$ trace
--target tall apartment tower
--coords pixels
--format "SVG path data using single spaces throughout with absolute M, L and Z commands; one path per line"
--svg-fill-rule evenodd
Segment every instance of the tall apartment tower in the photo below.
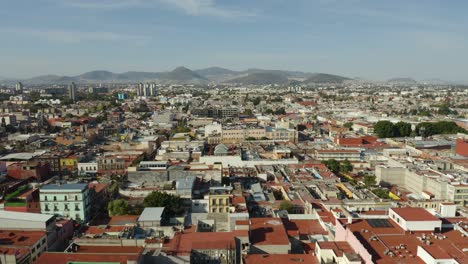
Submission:
M 73 81 L 68 87 L 69 97 L 74 103 L 76 101 L 76 97 L 77 89 L 76 85 Z
M 22 94 L 23 92 L 23 86 L 22 82 L 18 82 L 15 87 L 16 92 Z
M 156 96 L 157 94 L 157 88 L 155 83 L 151 83 L 150 86 L 150 95 L 152 96 Z
M 138 85 L 137 90 L 137 96 L 142 97 L 140 96 L 144 96 L 144 84 L 140 82 Z
M 140 82 L 138 85 L 137 90 L 137 96 L 143 97 L 147 97 L 156 96 L 157 94 L 157 88 L 155 83 L 144 83 Z

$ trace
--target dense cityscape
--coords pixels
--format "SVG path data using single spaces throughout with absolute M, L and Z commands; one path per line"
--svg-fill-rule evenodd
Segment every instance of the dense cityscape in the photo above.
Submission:
M 468 264 L 468 1 L 414 0 L 234 0 L 0 0 L 0 264 Z
M 176 80 L 137 82 L 113 81 L 94 83 L 89 81 L 43 84 L 6 84 L 2 86 L 0 167 L 1 171 L 1 263 L 334 263 L 468 263 L 468 233 L 468 90 L 465 86 L 421 83 L 405 79 L 371 82 L 321 74 L 277 84 L 274 72 L 251 73 L 234 81 L 219 82 L 220 68 L 204 69 L 205 73 L 218 72 L 206 77 L 184 68 Z M 203 84 L 193 78 L 207 80 Z

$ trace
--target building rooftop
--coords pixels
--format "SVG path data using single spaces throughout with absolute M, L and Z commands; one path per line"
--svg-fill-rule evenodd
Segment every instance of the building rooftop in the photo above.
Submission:
M 430 231 L 420 232 L 406 232 L 401 228 L 391 219 L 387 220 L 390 225 L 380 225 L 373 227 L 368 220 L 358 219 L 353 220 L 352 224 L 347 224 L 346 219 L 340 219 L 341 225 L 345 226 L 359 241 L 371 256 L 374 263 L 406 263 L 425 263 L 417 255 L 418 246 L 438 246 L 452 258 L 458 261 L 458 263 L 468 263 L 468 253 L 462 250 L 468 247 L 468 240 L 460 232 L 455 230 L 445 231 L 441 233 L 431 233 Z M 438 256 L 439 252 L 435 249 L 428 249 Z M 377 220 L 386 220 L 384 219 L 374 219 Z
M 193 249 L 235 249 L 236 245 L 235 241 L 235 237 L 247 237 L 249 233 L 245 230 L 238 230 L 230 232 L 185 232 L 182 234 L 178 233 L 168 243 L 164 244 L 165 251 L 175 253 L 175 255 L 189 255 Z
M 75 183 L 71 184 L 59 184 L 61 185 L 56 184 L 52 184 L 44 185 L 42 188 L 41 186 L 41 191 L 44 190 L 78 190 L 82 191 L 86 189 L 88 186 L 88 184 L 82 183 Z
M 0 210 L 0 223 L 2 219 L 3 220 L 18 220 L 29 221 L 46 222 L 53 218 L 54 217 L 53 215 L 41 214 L 33 213 L 17 212 Z
M 48 264 L 52 263 L 57 264 L 85 263 L 113 263 L 126 264 L 129 262 L 136 262 L 140 257 L 141 253 L 137 255 L 135 254 L 131 254 L 119 253 L 118 249 L 115 248 L 113 253 L 92 253 L 88 254 L 82 253 L 74 253 L 44 252 L 38 259 L 34 264 Z
M 422 208 L 415 208 L 408 207 L 404 208 L 391 208 L 392 212 L 393 211 L 405 220 L 408 221 L 441 221 L 441 220 L 430 213 L 426 210 Z
M 13 230 L 0 230 L 0 246 L 5 245 L 13 247 L 25 247 L 23 246 L 29 247 L 35 244 L 40 240 L 45 237 L 46 233 L 45 231 L 35 231 Z
M 249 237 L 252 244 L 263 245 L 289 245 L 289 240 L 284 226 L 280 218 L 250 218 Z
M 26 153 L 14 153 L 6 155 L 0 158 L 0 160 L 30 160 L 36 156 L 40 154 L 36 153 L 28 153 L 24 152 Z
M 307 263 L 314 264 L 319 262 L 316 257 L 306 254 L 251 254 L 243 256 L 244 264 L 263 264 L 261 263 L 270 264 L 288 264 Z
M 138 219 L 139 222 L 152 221 L 160 221 L 165 208 L 163 207 L 146 207 Z

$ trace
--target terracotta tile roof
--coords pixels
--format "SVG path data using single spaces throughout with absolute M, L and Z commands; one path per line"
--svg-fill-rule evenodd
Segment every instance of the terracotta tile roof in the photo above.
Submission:
M 432 235 L 431 232 L 406 232 L 390 219 L 388 219 L 392 226 L 390 227 L 372 228 L 366 220 L 360 219 L 355 219 L 351 224 L 347 224 L 345 219 L 340 219 L 339 222 L 351 231 L 372 256 L 373 262 L 378 264 L 383 263 L 394 263 L 398 260 L 399 263 L 425 263 L 417 256 L 417 246 L 427 246 L 425 242 L 430 241 L 433 246 L 438 246 L 445 252 L 460 263 L 468 263 L 468 252 L 463 252 L 463 248 L 468 248 L 468 239 L 462 237 L 460 232 L 455 230 L 444 231 L 440 234 L 436 234 Z M 395 254 L 394 258 L 384 252 L 389 249 Z M 376 237 L 378 240 L 371 240 L 371 237 Z M 422 241 L 423 233 L 426 239 Z M 397 248 L 401 245 L 404 245 L 404 248 Z
M 451 259 L 452 257 L 444 250 L 439 247 L 439 246 L 434 245 L 432 246 L 422 246 L 422 248 L 426 251 L 435 259 Z
M 45 252 L 36 260 L 35 264 L 51 264 L 49 263 L 58 264 L 66 264 L 72 262 L 113 262 L 123 264 L 127 264 L 127 261 L 137 261 L 140 257 L 141 253 L 138 255 L 129 255 L 121 254 L 117 251 L 111 254 L 88 254 L 66 253 Z
M 226 232 L 207 232 L 175 233 L 174 238 L 167 242 L 163 246 L 163 251 L 171 255 L 189 255 L 193 249 L 235 249 L 236 245 L 235 241 L 235 237 L 248 237 L 248 230 L 236 230 L 238 231 Z
M 345 241 L 324 241 L 322 242 L 317 242 L 320 249 L 329 249 L 333 250 L 336 256 L 341 257 L 343 256 L 343 254 L 355 253 L 355 252 L 349 244 Z
M 251 254 L 243 256 L 244 264 L 263 264 L 261 263 L 270 264 L 288 264 L 307 263 L 314 264 L 319 262 L 316 257 L 306 254 Z
M 77 253 L 84 253 L 88 254 L 95 253 L 109 253 L 128 254 L 138 254 L 143 250 L 142 247 L 132 246 L 96 246 L 80 245 L 78 248 Z
M 31 246 L 35 244 L 40 240 L 45 237 L 46 233 L 42 231 L 35 231 L 13 230 L 0 230 L 0 241 L 2 241 L 4 246 L 5 245 L 22 247 L 20 246 Z
M 84 228 L 83 233 L 86 235 L 101 235 L 107 233 L 118 233 L 124 231 L 125 228 L 129 228 L 125 226 L 107 226 L 103 228 L 99 226 L 90 226 Z
M 325 235 L 329 233 L 320 225 L 320 224 L 318 220 L 293 220 L 283 219 L 283 223 L 288 235 L 294 237 L 296 237 L 302 235 L 314 235 L 318 234 Z
M 416 208 L 407 207 L 403 208 L 393 208 L 389 209 L 392 210 L 406 221 L 440 221 L 440 219 L 439 219 L 430 213 L 426 210 L 422 208 Z
M 140 215 L 122 215 L 120 216 L 112 216 L 109 220 L 108 224 L 112 226 L 123 225 L 131 224 L 135 224 L 136 223 L 139 216 Z
M 286 231 L 280 218 L 250 218 L 250 227 L 249 236 L 251 244 L 266 245 L 289 245 L 289 240 Z
M 95 192 L 98 193 L 105 189 L 105 188 L 110 185 L 109 184 L 101 183 L 89 183 L 88 186 L 90 189 L 94 188 Z

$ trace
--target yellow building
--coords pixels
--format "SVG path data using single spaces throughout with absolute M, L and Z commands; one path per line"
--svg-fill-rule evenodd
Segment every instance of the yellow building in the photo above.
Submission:
M 66 170 L 73 171 L 77 169 L 78 160 L 76 156 L 72 155 L 69 156 L 64 158 L 62 158 L 60 159 L 60 163 L 62 170 Z
M 229 213 L 230 208 L 230 194 L 210 194 L 209 196 L 210 210 L 211 213 Z

